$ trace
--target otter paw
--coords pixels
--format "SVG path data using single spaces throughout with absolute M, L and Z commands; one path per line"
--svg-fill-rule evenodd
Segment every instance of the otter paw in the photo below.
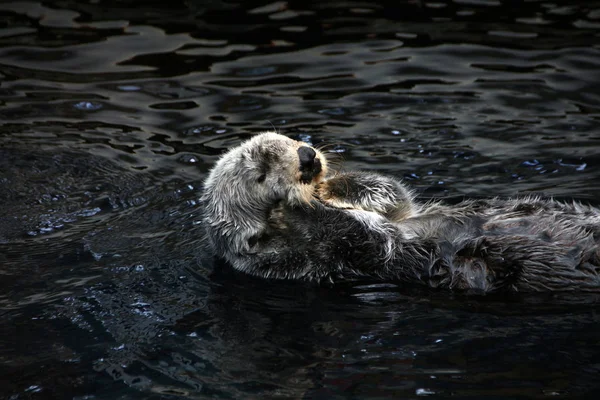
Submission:
M 328 186 L 326 181 L 318 182 L 315 186 L 314 195 L 317 199 L 321 201 L 325 201 L 330 200 L 332 196 L 330 191 L 328 190 Z
M 355 205 L 336 195 L 330 188 L 328 181 L 323 181 L 315 185 L 315 190 L 314 195 L 317 201 L 326 206 L 339 209 L 358 209 Z

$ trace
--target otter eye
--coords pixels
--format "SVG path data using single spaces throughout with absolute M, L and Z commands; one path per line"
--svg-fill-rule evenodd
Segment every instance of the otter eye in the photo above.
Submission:
M 248 245 L 251 247 L 253 247 L 257 245 L 260 239 L 260 236 L 258 235 L 257 235 L 250 237 L 248 240 Z
M 262 183 L 266 180 L 267 174 L 269 170 L 269 167 L 267 163 L 263 163 L 258 167 L 257 172 L 260 174 L 257 179 L 256 178 L 257 183 Z

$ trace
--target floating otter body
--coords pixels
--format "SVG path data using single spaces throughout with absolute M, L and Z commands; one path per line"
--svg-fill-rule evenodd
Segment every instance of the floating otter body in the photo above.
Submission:
M 229 151 L 216 163 L 205 183 L 203 196 L 203 224 L 206 230 L 206 241 L 216 255 L 223 258 L 238 270 L 266 278 L 295 279 L 321 281 L 365 277 L 424 284 L 433 287 L 484 291 L 542 291 L 579 290 L 600 291 L 600 210 L 577 203 L 566 203 L 534 197 L 464 201 L 452 206 L 436 202 L 418 203 L 411 191 L 396 179 L 372 173 L 355 172 L 327 175 L 327 163 L 324 155 L 306 144 L 268 131 L 256 136 Z

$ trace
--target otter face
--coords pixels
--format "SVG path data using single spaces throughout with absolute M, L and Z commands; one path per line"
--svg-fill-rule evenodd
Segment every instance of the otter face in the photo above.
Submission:
M 246 207 L 260 207 L 282 200 L 292 205 L 307 203 L 312 199 L 316 184 L 324 180 L 327 170 L 327 164 L 325 158 L 320 152 L 305 144 L 272 132 L 267 132 L 256 136 L 225 154 L 214 166 L 205 184 L 206 194 L 218 199 L 223 195 L 227 197 L 234 196 L 243 200 Z
M 204 222 L 213 240 L 222 241 L 222 250 L 243 251 L 249 238 L 260 236 L 266 228 L 268 212 L 278 203 L 282 202 L 293 207 L 310 203 L 315 194 L 316 185 L 325 179 L 327 164 L 325 157 L 317 150 L 302 142 L 296 141 L 273 132 L 266 132 L 254 137 L 223 155 L 214 166 L 205 182 L 202 200 L 205 206 L 204 215 Z M 242 248 L 236 248 L 243 243 Z
M 310 202 L 315 190 L 315 185 L 323 180 L 327 171 L 327 164 L 324 156 L 318 151 L 302 142 L 296 141 L 275 133 L 269 132 L 257 136 L 241 145 L 236 171 L 251 185 L 247 190 L 260 197 L 261 201 L 265 201 L 270 203 L 281 200 L 291 205 L 297 205 Z

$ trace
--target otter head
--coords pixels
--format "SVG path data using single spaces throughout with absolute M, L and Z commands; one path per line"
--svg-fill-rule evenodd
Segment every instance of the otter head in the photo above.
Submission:
M 327 164 L 324 156 L 317 150 L 302 142 L 296 141 L 274 132 L 267 132 L 258 135 L 225 153 L 217 162 L 210 172 L 204 186 L 204 191 L 201 199 L 204 206 L 204 214 L 203 223 L 207 232 L 207 238 L 214 250 L 231 262 L 241 255 L 250 251 L 253 243 L 266 231 L 269 212 L 277 205 L 281 203 L 294 207 L 309 204 L 314 195 L 316 185 L 324 179 L 327 171 Z

